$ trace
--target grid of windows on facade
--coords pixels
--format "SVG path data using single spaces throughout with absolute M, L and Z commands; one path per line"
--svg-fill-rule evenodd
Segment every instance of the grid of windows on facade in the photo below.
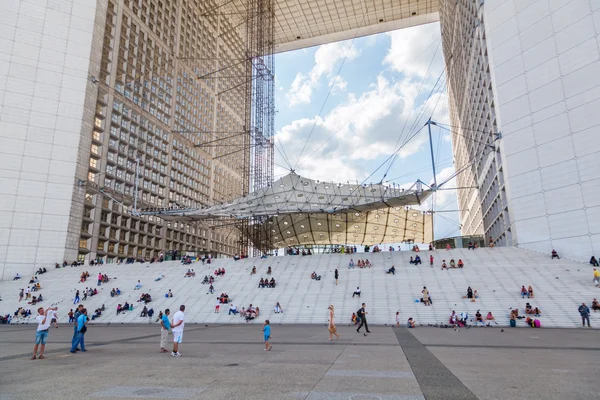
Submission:
M 469 235 L 478 234 L 493 238 L 497 244 L 505 244 L 510 232 L 501 156 L 499 149 L 490 147 L 498 130 L 495 112 L 482 8 L 477 0 L 471 0 L 463 2 L 446 1 L 441 3 L 441 32 L 457 32 L 452 40 L 444 40 L 444 50 L 448 71 L 448 77 L 450 112 L 453 123 L 453 142 L 456 168 L 459 169 L 476 159 L 473 165 L 457 176 L 457 185 L 462 188 L 459 192 L 458 200 L 461 213 L 462 234 Z
M 89 158 L 88 181 L 79 247 L 79 260 L 105 258 L 108 262 L 129 257 L 149 259 L 169 250 L 233 255 L 238 251 L 239 233 L 230 227 L 209 229 L 200 225 L 169 223 L 154 217 L 138 217 L 132 214 L 134 197 L 139 208 L 175 206 L 196 207 L 209 206 L 215 199 L 226 200 L 239 196 L 243 170 L 240 164 L 225 164 L 233 158 L 215 159 L 215 147 L 202 148 L 194 145 L 214 139 L 211 132 L 217 124 L 222 131 L 241 128 L 244 96 L 235 98 L 242 106 L 234 110 L 224 102 L 216 99 L 215 83 L 196 79 L 201 71 L 208 72 L 212 66 L 178 59 L 173 55 L 176 50 L 184 54 L 203 54 L 210 49 L 216 54 L 217 28 L 215 17 L 201 18 L 199 1 L 185 1 L 179 22 L 175 2 L 152 0 L 110 0 L 107 11 L 98 94 Z M 178 24 L 197 33 L 196 41 L 176 35 Z M 238 36 L 240 42 L 230 56 L 241 57 L 242 44 Z M 216 113 L 217 105 L 219 110 L 227 108 L 227 113 Z

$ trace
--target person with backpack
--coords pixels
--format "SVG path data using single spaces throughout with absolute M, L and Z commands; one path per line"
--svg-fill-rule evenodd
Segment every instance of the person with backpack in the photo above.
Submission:
M 87 330 L 87 323 L 88 319 L 87 315 L 87 311 L 84 307 L 81 311 L 81 313 L 77 319 L 75 324 L 76 328 L 77 335 L 75 341 L 72 345 L 70 352 L 74 354 L 77 350 L 78 346 L 80 346 L 82 352 L 86 352 L 84 340 L 84 336 Z
M 367 333 L 370 333 L 368 326 L 366 315 L 367 314 L 368 314 L 365 310 L 366 304 L 362 302 L 362 307 L 356 312 L 357 316 L 360 320 L 360 324 L 358 328 L 357 329 L 357 333 L 360 333 L 360 330 L 363 325 L 365 326 L 366 333 L 364 333 L 364 336 L 367 336 Z

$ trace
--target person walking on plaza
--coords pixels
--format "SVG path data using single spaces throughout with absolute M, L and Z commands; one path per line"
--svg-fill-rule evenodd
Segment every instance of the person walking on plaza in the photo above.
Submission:
M 83 305 L 80 304 L 77 308 L 73 316 L 74 326 L 74 330 L 72 340 L 72 345 L 76 342 L 77 334 L 78 333 L 77 324 L 78 319 L 83 309 Z M 77 347 L 74 351 L 78 351 Z
M 334 317 L 335 317 L 334 307 L 335 306 L 331 305 L 328 307 L 329 311 L 329 319 L 328 323 L 329 339 L 330 341 L 333 340 L 333 335 L 336 335 L 336 339 L 339 339 L 340 335 L 337 333 L 337 329 L 335 323 Z
M 38 310 L 38 315 L 35 320 L 38 322 L 35 343 L 31 360 L 35 360 L 37 357 L 38 346 L 40 346 L 40 352 L 39 359 L 43 359 L 45 358 L 43 354 L 44 352 L 47 339 L 52 318 L 57 308 L 49 308 L 45 310 L 42 306 Z
M 19 294 L 19 302 L 23 299 L 24 295 L 24 290 L 25 289 L 21 288 Z
M 87 330 L 87 326 L 88 319 L 87 315 L 87 311 L 84 307 L 76 321 L 77 336 L 71 348 L 70 352 L 75 353 L 80 345 L 82 352 L 86 352 L 84 338 L 84 336 Z
M 582 321 L 582 326 L 585 327 L 586 320 L 587 322 L 588 327 L 591 327 L 590 322 L 589 315 L 590 317 L 590 311 L 588 307 L 587 307 L 585 303 L 583 303 L 579 306 L 578 310 L 580 314 Z
M 337 285 L 338 285 L 338 281 L 339 275 L 338 269 L 335 269 L 334 273 L 335 283 Z
M 366 333 L 364 333 L 364 336 L 367 336 L 367 333 L 370 333 L 368 326 L 366 315 L 367 314 L 368 314 L 365 310 L 366 304 L 362 302 L 362 307 L 357 311 L 357 315 L 361 320 L 359 327 L 357 328 L 357 332 L 360 333 L 360 330 L 363 325 L 365 326 Z
M 185 318 L 184 312 L 185 310 L 185 305 L 181 305 L 179 310 L 174 315 L 173 320 L 171 326 L 171 330 L 173 334 L 173 340 L 174 340 L 172 356 L 175 357 L 180 357 L 181 355 L 178 350 L 179 345 L 182 341 L 183 333 L 184 332 Z
M 164 353 L 168 352 L 167 348 L 166 347 L 168 334 L 171 328 L 171 325 L 168 317 L 170 314 L 170 310 L 166 309 L 164 313 L 163 313 L 160 321 L 161 325 L 161 333 L 160 348 L 160 352 Z
M 72 304 L 76 304 L 80 302 L 80 294 L 79 290 L 76 290 L 76 293 L 74 299 L 74 303 Z
M 269 351 L 273 348 L 272 347 L 269 342 L 270 338 L 270 334 L 271 330 L 270 326 L 270 322 L 269 320 L 265 320 L 265 322 L 263 326 L 263 333 L 265 344 L 265 351 Z

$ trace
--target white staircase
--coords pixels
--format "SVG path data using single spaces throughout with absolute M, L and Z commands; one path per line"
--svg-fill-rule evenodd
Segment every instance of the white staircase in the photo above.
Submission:
M 418 324 L 446 324 L 451 311 L 467 311 L 472 317 L 479 308 L 484 316 L 491 310 L 499 325 L 508 325 L 509 308 L 518 307 L 523 315 L 526 301 L 542 310 L 542 327 L 579 327 L 580 319 L 577 308 L 583 300 L 591 309 L 592 299 L 600 293 L 593 285 L 591 265 L 565 260 L 551 260 L 549 256 L 517 248 L 496 248 L 471 251 L 464 249 L 434 251 L 434 269 L 429 266 L 429 251 L 420 252 L 423 265 L 413 266 L 407 260 L 416 253 L 394 252 L 274 257 L 266 259 L 251 258 L 243 260 L 219 259 L 205 266 L 198 262 L 186 267 L 177 261 L 149 264 L 66 267 L 39 276 L 45 301 L 41 305 L 45 307 L 58 303 L 61 322 L 66 320 L 68 310 L 72 308 L 75 290 L 90 286 L 95 287 L 98 271 L 117 278 L 99 288 L 100 293 L 83 302 L 90 312 L 104 304 L 107 310 L 95 323 L 148 323 L 148 318 L 138 317 L 143 305 L 136 302 L 142 292 L 149 292 L 154 300 L 148 305 L 156 312 L 169 308 L 176 311 L 180 304 L 186 304 L 187 321 L 201 323 L 246 323 L 240 316 L 228 315 L 229 305 L 222 305 L 220 314 L 213 313 L 217 295 L 226 291 L 239 309 L 251 303 L 261 308 L 261 314 L 255 323 L 270 319 L 272 323 L 325 323 L 327 319 L 327 305 L 335 304 L 338 324 L 349 324 L 351 315 L 364 301 L 367 305 L 369 324 L 394 324 L 396 311 L 400 311 L 401 322 L 413 317 Z M 18 302 L 19 288 L 28 286 L 29 276 L 24 275 L 21 281 L 0 281 L 0 314 L 13 313 L 20 306 L 30 307 L 34 315 L 37 307 Z M 217 268 L 226 268 L 226 276 L 215 278 L 215 295 L 208 294 L 208 285 L 201 285 L 204 276 Z M 258 280 L 265 278 L 268 265 L 272 267 L 277 286 L 273 289 L 258 289 Z M 464 260 L 465 269 L 440 270 L 442 258 L 449 262 L 451 258 Z M 433 304 L 430 308 L 417 301 L 424 285 L 430 290 Z M 350 258 L 355 260 L 368 258 L 374 267 L 347 269 Z M 520 285 L 534 286 L 535 299 L 521 299 Z M 116 315 L 116 305 L 126 301 L 134 303 L 134 311 Z M 463 297 L 468 286 L 478 290 L 480 297 L 474 304 Z M 123 292 L 122 296 L 110 298 L 109 291 L 118 286 Z M 86 283 L 79 283 L 79 276 L 86 269 L 91 275 Z M 284 314 L 275 314 L 272 309 L 279 300 L 284 310 Z M 196 270 L 196 278 L 183 278 L 188 268 Z M 362 291 L 361 298 L 352 298 L 352 293 L 358 285 Z M 319 281 L 309 279 L 312 270 L 323 277 Z M 337 267 L 340 274 L 339 285 L 335 286 L 334 271 Z M 600 317 L 592 312 L 592 325 L 599 325 Z M 383 272 L 393 265 L 397 268 L 394 276 Z M 132 290 L 139 278 L 143 285 L 141 290 Z M 172 289 L 175 297 L 166 299 L 163 294 Z M 250 275 L 251 266 L 257 266 L 257 275 Z M 13 319 L 14 323 L 27 322 L 31 319 Z M 160 282 L 153 281 L 160 274 L 166 275 Z

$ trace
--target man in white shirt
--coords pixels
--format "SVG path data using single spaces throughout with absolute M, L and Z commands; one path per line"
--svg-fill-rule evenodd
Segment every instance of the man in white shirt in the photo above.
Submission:
M 40 350 L 40 354 L 39 359 L 44 359 L 43 353 L 44 353 L 46 343 L 51 322 L 57 308 L 49 308 L 45 310 L 42 306 L 38 310 L 38 315 L 36 318 L 38 325 L 36 333 L 36 337 L 35 344 L 33 352 L 32 360 L 36 359 L 38 348 L 41 344 Z
M 184 313 L 185 309 L 185 305 L 181 305 L 179 310 L 174 314 L 172 323 L 171 328 L 173 334 L 174 342 L 172 356 L 175 357 L 179 357 L 182 355 L 178 351 L 178 346 L 182 341 L 183 334 L 185 322 L 184 321 L 185 317 Z
M 228 315 L 231 315 L 233 313 L 235 316 L 238 312 L 238 311 L 236 307 L 232 302 L 230 305 L 230 307 Z

